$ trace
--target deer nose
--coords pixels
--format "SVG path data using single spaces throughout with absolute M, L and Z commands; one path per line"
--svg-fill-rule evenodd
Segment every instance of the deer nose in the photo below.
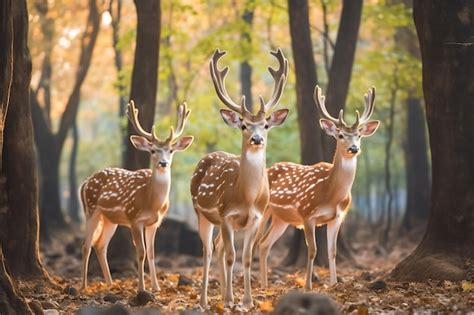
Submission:
M 158 163 L 159 166 L 164 168 L 168 166 L 169 162 L 168 164 L 168 161 L 164 160 L 160 160 Z
M 352 154 L 357 154 L 359 151 L 360 150 L 358 146 L 354 145 L 353 145 L 347 149 L 348 152 Z
M 250 143 L 254 145 L 259 145 L 263 144 L 264 140 L 260 135 L 256 135 L 252 136 Z

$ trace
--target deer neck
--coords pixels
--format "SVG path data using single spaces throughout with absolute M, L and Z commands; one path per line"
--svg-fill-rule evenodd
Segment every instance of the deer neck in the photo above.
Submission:
M 339 202 L 346 198 L 350 192 L 355 178 L 357 163 L 357 156 L 352 157 L 348 157 L 343 154 L 344 148 L 337 143 L 336 151 L 333 160 L 333 167 L 330 174 L 327 182 L 331 191 L 332 201 Z
M 163 205 L 167 202 L 170 190 L 171 176 L 171 171 L 169 167 L 164 171 L 158 169 L 154 167 L 152 169 L 152 174 L 149 180 L 148 191 L 147 195 L 152 209 L 161 209 Z
M 250 149 L 245 145 L 243 145 L 241 154 L 239 171 L 236 184 L 236 188 L 239 193 L 239 197 L 251 204 L 253 203 L 260 194 L 263 184 L 266 180 L 266 152 L 264 147 L 257 150 Z

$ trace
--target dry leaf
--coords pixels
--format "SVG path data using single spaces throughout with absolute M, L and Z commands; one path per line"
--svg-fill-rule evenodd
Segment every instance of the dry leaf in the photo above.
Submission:
M 463 281 L 461 286 L 462 286 L 463 291 L 469 292 L 474 291 L 474 283 L 466 281 Z
M 272 312 L 273 310 L 273 302 L 271 300 L 267 300 L 260 303 L 260 310 L 263 312 Z

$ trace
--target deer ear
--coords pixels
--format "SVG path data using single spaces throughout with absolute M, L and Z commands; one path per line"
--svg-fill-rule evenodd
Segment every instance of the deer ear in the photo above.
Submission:
M 338 133 L 336 125 L 330 120 L 323 118 L 321 118 L 319 122 L 322 129 L 330 136 L 337 137 L 337 133 Z
M 152 144 L 145 138 L 141 136 L 133 135 L 129 137 L 131 142 L 135 148 L 141 151 L 145 151 L 149 152 L 152 146 Z
M 225 123 L 232 127 L 240 128 L 241 124 L 241 122 L 240 115 L 237 113 L 231 110 L 224 109 L 220 109 L 220 113 Z
M 184 136 L 180 138 L 179 138 L 176 143 L 173 144 L 172 149 L 176 151 L 183 151 L 187 149 L 192 143 L 194 138 L 193 136 Z
M 267 119 L 267 121 L 270 127 L 278 126 L 284 123 L 289 112 L 289 110 L 287 109 L 279 109 L 281 110 L 274 111 Z
M 374 121 L 370 121 L 366 123 L 360 128 L 359 129 L 361 136 L 367 137 L 373 135 L 379 126 L 380 125 L 380 121 L 376 120 Z

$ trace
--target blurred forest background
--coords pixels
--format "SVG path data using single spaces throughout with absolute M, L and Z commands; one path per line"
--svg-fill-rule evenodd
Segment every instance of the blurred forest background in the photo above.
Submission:
M 218 150 L 239 153 L 242 135 L 224 124 L 217 111 L 222 105 L 215 94 L 207 64 L 216 47 L 228 52 L 222 63 L 231 67 L 226 86 L 234 99 L 246 94 L 248 104 L 257 103 L 257 95 L 269 96 L 273 82 L 266 68 L 276 62 L 268 52 L 280 47 L 289 61 L 289 77 L 279 106 L 291 109 L 285 124 L 270 133 L 267 151 L 267 167 L 280 160 L 308 164 L 332 160 L 335 142 L 321 131 L 312 92 L 316 84 L 321 85 L 328 109 L 334 117 L 342 108 L 349 123 L 363 106 L 363 94 L 373 85 L 377 92 L 373 117 L 383 122 L 375 135 L 363 141 L 355 182 L 352 189 L 353 204 L 338 240 L 338 262 L 348 262 L 342 269 L 343 285 L 329 290 L 343 303 L 360 299 L 361 292 L 349 287 L 356 277 L 359 284 L 390 273 L 395 282 L 389 284 L 401 302 L 410 288 L 395 281 L 453 280 L 460 283 L 433 283 L 413 289 L 411 296 L 427 295 L 432 303 L 443 303 L 430 291 L 450 296 L 440 309 L 453 311 L 450 302 L 455 292 L 469 308 L 473 296 L 462 295 L 473 290 L 474 193 L 473 88 L 474 65 L 473 40 L 474 5 L 471 1 L 389 0 L 196 0 L 166 1 L 152 0 L 6 0 L 0 3 L 0 163 L 0 280 L 2 304 L 31 313 L 17 290 L 41 300 L 36 282 L 22 282 L 22 278 L 52 284 L 50 294 L 65 301 L 60 286 L 68 288 L 78 285 L 84 217 L 76 193 L 80 184 L 93 173 L 106 167 L 148 168 L 148 155 L 133 149 L 128 137 L 135 132 L 125 116 L 125 105 L 134 99 L 140 111 L 141 124 L 148 130 L 155 121 L 158 134 L 164 136 L 175 122 L 177 106 L 186 100 L 192 111 L 184 133 L 196 137 L 188 151 L 176 155 L 172 168 L 172 184 L 169 216 L 157 233 L 158 261 L 164 270 L 177 271 L 167 253 L 190 254 L 194 260 L 185 262 L 191 286 L 197 287 L 196 267 L 200 265 L 201 247 L 189 190 L 190 177 L 197 162 L 206 153 Z M 272 262 L 287 266 L 301 265 L 307 257 L 302 232 L 289 228 Z M 110 245 L 109 256 L 112 274 L 136 267 L 128 230 L 119 228 Z M 328 264 L 324 228 L 316 231 L 318 246 L 317 265 Z M 290 274 L 276 292 L 263 292 L 274 300 L 291 286 L 299 288 L 298 277 Z M 161 295 L 162 301 L 194 302 L 197 296 L 191 292 L 184 301 L 178 297 Z M 84 304 L 75 297 L 62 309 L 70 312 Z M 346 289 L 355 295 L 347 299 L 335 292 Z M 376 300 L 371 300 L 376 310 L 388 310 Z M 421 300 L 409 301 L 405 309 L 419 305 Z M 100 302 L 107 289 L 97 286 Z M 47 272 L 62 277 L 53 281 Z M 113 288 L 122 295 L 120 282 Z M 174 282 L 162 275 L 160 281 Z M 372 294 L 369 288 L 362 294 Z
M 29 43 L 33 65 L 31 89 L 33 105 L 41 109 L 32 118 L 48 130 L 36 134 L 37 149 L 40 161 L 42 210 L 49 215 L 42 220 L 43 227 L 61 225 L 65 222 L 80 223 L 83 219 L 76 193 L 78 185 L 94 172 L 106 167 L 124 165 L 127 136 L 124 108 L 130 97 L 137 32 L 137 14 L 133 1 L 115 0 L 104 4 L 81 1 L 58 1 L 37 0 L 29 2 Z M 374 84 L 377 90 L 375 118 L 382 121 L 382 127 L 371 140 L 365 141 L 353 190 L 354 204 L 349 220 L 393 227 L 403 221 L 406 229 L 413 228 L 413 219 L 427 220 L 429 181 L 429 156 L 421 91 L 421 66 L 409 1 L 365 1 L 345 1 L 345 14 L 340 0 L 309 1 L 309 29 L 317 82 L 323 89 L 336 112 L 346 104 L 346 120 L 352 121 L 355 110 L 363 107 L 363 93 Z M 249 1 L 162 1 L 161 6 L 161 20 L 156 22 L 160 32 L 157 92 L 154 117 L 160 134 L 164 135 L 175 119 L 177 105 L 186 100 L 193 111 L 185 133 L 195 135 L 196 141 L 186 153 L 177 155 L 174 162 L 170 217 L 195 225 L 196 219 L 189 195 L 189 179 L 196 163 L 205 153 L 220 150 L 238 153 L 240 146 L 240 134 L 222 124 L 218 111 L 221 106 L 215 94 L 208 71 L 208 60 L 216 47 L 229 51 L 225 61 L 232 68 L 227 83 L 231 94 L 237 96 L 244 94 L 255 102 L 257 94 L 268 95 L 272 82 L 265 67 L 274 62 L 268 52 L 280 46 L 290 61 L 290 73 L 281 104 L 292 111 L 288 121 L 270 134 L 267 165 L 281 161 L 314 163 L 322 160 L 316 156 L 303 158 L 298 123 L 295 67 L 289 23 L 288 4 L 284 1 Z M 317 147 L 321 132 L 316 130 L 305 145 Z M 307 120 L 317 129 L 317 114 L 314 108 Z M 55 149 L 52 136 L 61 132 L 65 133 Z M 67 119 L 72 120 L 70 131 L 58 126 Z M 319 156 L 331 161 L 333 152 L 329 149 L 324 154 Z M 136 74 L 146 81 L 153 71 Z M 304 107 L 314 107 L 313 101 L 306 97 Z M 338 30 L 345 25 L 346 31 L 338 38 Z M 96 10 L 96 21 L 91 21 L 91 10 Z M 77 115 L 69 113 L 75 105 L 77 109 Z

